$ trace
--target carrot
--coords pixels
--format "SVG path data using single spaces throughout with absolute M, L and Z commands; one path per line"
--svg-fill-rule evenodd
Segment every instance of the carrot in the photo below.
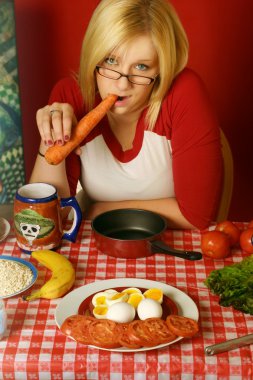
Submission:
M 48 148 L 45 154 L 45 158 L 49 164 L 56 165 L 63 161 L 83 140 L 98 123 L 105 115 L 107 112 L 113 105 L 118 97 L 114 94 L 110 94 L 96 107 L 81 119 L 73 130 L 70 140 L 62 146 L 56 145 Z

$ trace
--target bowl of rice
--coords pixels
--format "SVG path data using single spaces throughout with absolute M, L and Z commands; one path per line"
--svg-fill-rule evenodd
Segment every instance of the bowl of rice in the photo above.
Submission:
M 37 270 L 34 265 L 27 261 L 20 258 L 9 256 L 4 255 L 0 255 L 0 298 L 9 298 L 18 295 L 22 293 L 28 289 L 34 284 L 36 280 L 38 275 Z

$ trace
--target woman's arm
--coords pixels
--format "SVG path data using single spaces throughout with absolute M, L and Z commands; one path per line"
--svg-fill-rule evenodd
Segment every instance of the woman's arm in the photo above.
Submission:
M 38 110 L 36 116 L 37 126 L 41 137 L 41 141 L 39 149 L 40 153 L 45 154 L 48 147 L 56 144 L 61 145 L 70 138 L 72 128 L 77 122 L 76 115 L 80 118 L 83 113 L 83 104 L 79 88 L 75 80 L 71 78 L 65 78 L 57 83 L 53 89 L 50 96 L 48 105 Z M 38 155 L 30 178 L 30 182 L 45 182 L 50 183 L 56 187 L 61 197 L 67 197 L 74 194 L 78 178 L 73 178 L 79 174 L 79 157 L 74 153 L 72 154 L 77 157 L 74 159 L 77 169 L 67 167 L 71 164 L 67 160 L 58 165 L 49 165 L 44 157 Z M 75 176 L 72 176 L 72 172 L 75 172 Z M 55 112 L 49 112 L 53 110 L 58 110 Z M 71 174 L 67 176 L 67 171 Z M 72 188 L 70 191 L 70 185 Z
M 135 200 L 112 202 L 97 202 L 92 204 L 87 212 L 86 218 L 90 219 L 94 219 L 98 215 L 104 212 L 116 209 L 131 208 L 137 208 L 147 210 L 158 213 L 163 216 L 167 219 L 168 227 L 172 228 L 189 229 L 193 229 L 198 227 L 191 224 L 183 215 L 180 210 L 177 200 L 174 198 L 164 198 L 166 199 L 146 200 Z
M 180 209 L 185 218 L 195 225 L 202 229 L 207 227 L 215 219 L 218 208 L 222 186 L 223 166 L 219 126 L 217 118 L 205 87 L 203 83 L 197 75 L 190 70 L 185 70 L 177 79 L 171 93 L 168 104 L 169 114 L 171 118 L 172 132 L 171 142 L 172 152 L 172 159 L 175 195 Z
M 68 197 L 70 193 L 69 185 L 66 173 L 65 161 L 57 165 L 52 165 L 48 164 L 44 156 L 48 147 L 56 144 L 61 145 L 70 138 L 71 130 L 72 126 L 76 124 L 76 118 L 72 106 L 66 103 L 55 103 L 50 106 L 48 105 L 42 108 L 37 111 L 36 119 L 41 138 L 38 156 L 37 156 L 30 180 L 30 182 L 42 182 L 49 183 L 55 186 L 58 192 L 61 197 Z M 51 110 L 57 110 L 52 113 Z

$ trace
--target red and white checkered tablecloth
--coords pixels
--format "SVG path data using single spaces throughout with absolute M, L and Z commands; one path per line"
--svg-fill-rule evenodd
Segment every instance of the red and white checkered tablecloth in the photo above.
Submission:
M 113 258 L 98 252 L 93 239 L 89 222 L 84 222 L 82 226 L 76 243 L 63 242 L 60 252 L 70 259 L 76 270 L 75 288 L 99 280 L 129 277 L 153 280 L 168 284 L 185 292 L 194 300 L 200 312 L 200 333 L 191 339 L 184 339 L 163 349 L 134 353 L 125 353 L 105 351 L 88 347 L 77 343 L 61 334 L 54 321 L 55 309 L 60 300 L 38 300 L 30 302 L 23 301 L 19 296 L 5 300 L 8 316 L 8 329 L 5 337 L 0 342 L 0 379 L 57 380 L 89 379 L 112 380 L 149 380 L 186 379 L 226 380 L 253 379 L 253 345 L 212 356 L 205 356 L 204 350 L 206 346 L 253 332 L 253 317 L 232 309 L 220 307 L 216 296 L 210 294 L 203 282 L 211 271 L 241 260 L 243 255 L 239 249 L 235 249 L 232 256 L 222 260 L 214 260 L 207 258 L 197 261 L 189 261 L 163 254 L 157 254 L 150 257 L 135 260 Z M 200 231 L 174 231 L 168 230 L 165 234 L 165 242 L 179 249 L 200 250 Z M 20 252 L 13 233 L 4 242 L 0 243 L 0 254 L 15 256 L 30 260 L 36 265 L 29 255 Z M 34 287 L 40 287 L 50 275 L 50 271 L 39 265 L 39 277 Z M 240 222 L 239 226 L 243 228 L 244 224 Z

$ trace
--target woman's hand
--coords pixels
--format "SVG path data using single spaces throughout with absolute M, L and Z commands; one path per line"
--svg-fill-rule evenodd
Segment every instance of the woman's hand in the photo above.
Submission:
M 36 115 L 36 119 L 38 127 L 42 140 L 46 146 L 51 146 L 55 144 L 62 145 L 70 139 L 72 127 L 77 124 L 77 120 L 74 113 L 73 108 L 70 104 L 66 103 L 61 103 L 55 102 L 51 105 L 48 105 L 38 110 Z

